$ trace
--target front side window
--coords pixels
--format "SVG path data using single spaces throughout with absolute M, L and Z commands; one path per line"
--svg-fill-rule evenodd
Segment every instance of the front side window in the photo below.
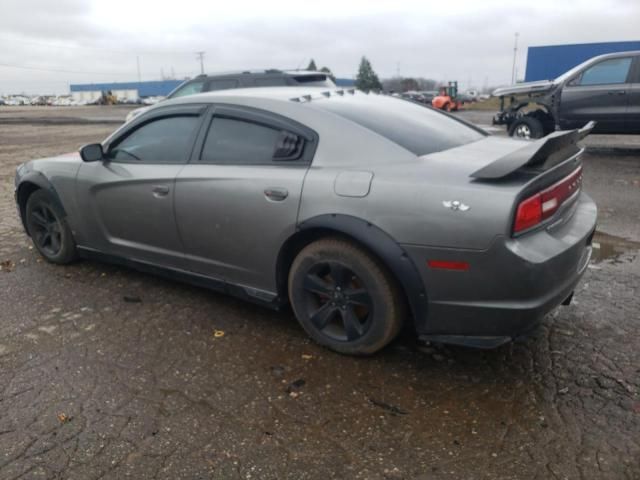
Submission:
M 170 163 L 187 163 L 194 138 L 195 131 L 199 122 L 199 116 L 175 116 L 157 119 L 141 126 L 109 150 L 108 158 L 113 161 L 132 163 L 165 164 Z
M 201 93 L 203 90 L 204 85 L 204 81 L 193 81 L 179 88 L 175 91 L 169 95 L 169 98 L 174 98 Z
M 618 58 L 603 61 L 594 65 L 583 72 L 577 84 L 582 85 L 620 84 L 626 83 L 626 81 L 631 63 L 632 58 Z
M 273 164 L 278 144 L 283 134 L 282 130 L 255 123 L 242 120 L 223 117 L 213 117 L 201 154 L 201 161 L 205 163 L 245 165 Z

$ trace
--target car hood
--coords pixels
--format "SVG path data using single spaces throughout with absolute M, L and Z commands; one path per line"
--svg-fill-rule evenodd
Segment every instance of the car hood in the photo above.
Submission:
M 141 114 L 147 111 L 151 108 L 151 104 L 150 106 L 141 107 L 130 111 L 127 115 L 125 121 L 125 123 L 127 123 Z
M 30 160 L 18 166 L 18 173 L 23 175 L 33 171 L 38 171 L 47 174 L 50 172 L 53 173 L 61 171 L 66 171 L 70 168 L 75 169 L 81 165 L 82 161 L 79 152 L 71 152 L 56 156 Z
M 552 89 L 556 86 L 556 82 L 549 80 L 545 80 L 543 81 L 527 82 L 499 88 L 493 91 L 492 96 L 498 96 L 513 95 L 533 93 L 539 93 L 548 91 Z

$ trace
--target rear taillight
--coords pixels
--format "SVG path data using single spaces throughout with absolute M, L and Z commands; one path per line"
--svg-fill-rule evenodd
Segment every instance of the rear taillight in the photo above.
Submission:
M 518 206 L 516 213 L 513 232 L 518 233 L 536 226 L 544 220 L 552 216 L 565 201 L 570 198 L 580 190 L 582 179 L 582 167 L 580 166 L 569 175 L 547 188 L 521 201 Z

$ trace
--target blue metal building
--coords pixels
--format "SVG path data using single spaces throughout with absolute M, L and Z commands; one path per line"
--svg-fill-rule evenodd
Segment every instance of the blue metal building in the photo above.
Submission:
M 595 56 L 608 53 L 640 50 L 640 41 L 626 41 L 622 42 L 615 42 L 557 45 L 528 47 L 525 81 L 532 81 L 553 79 L 573 67 Z
M 185 80 L 162 80 L 160 81 L 126 82 L 101 83 L 91 84 L 74 84 L 70 85 L 70 92 L 112 91 L 117 90 L 137 90 L 140 97 L 159 96 L 166 96 Z
M 336 77 L 335 82 L 338 87 L 349 88 L 351 88 L 355 87 L 355 81 L 354 79 L 346 78 L 337 78 Z

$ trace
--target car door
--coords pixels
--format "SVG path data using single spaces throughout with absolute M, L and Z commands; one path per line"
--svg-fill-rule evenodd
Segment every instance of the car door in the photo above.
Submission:
M 634 60 L 633 72 L 628 93 L 628 110 L 627 121 L 628 131 L 636 134 L 640 134 L 640 56 L 636 56 Z
M 307 128 L 282 117 L 254 109 L 216 106 L 210 113 L 200 134 L 191 162 L 179 173 L 176 181 L 175 208 L 178 227 L 192 271 L 237 285 L 249 286 L 269 294 L 276 292 L 275 277 L 276 259 L 282 243 L 295 231 L 303 181 L 317 144 L 317 136 Z
M 624 132 L 629 113 L 628 109 L 632 56 L 603 60 L 588 67 L 573 78 L 564 86 L 561 93 L 559 115 L 561 128 L 579 128 L 594 119 L 597 123 L 596 131 L 601 132 Z
M 105 144 L 105 159 L 101 162 L 83 163 L 78 171 L 76 190 L 78 202 L 82 206 L 85 246 L 105 253 L 132 260 L 178 268 L 186 268 L 182 244 L 179 238 L 174 213 L 174 186 L 176 176 L 188 161 L 202 117 L 204 106 L 177 108 L 155 110 L 134 121 L 131 126 Z

